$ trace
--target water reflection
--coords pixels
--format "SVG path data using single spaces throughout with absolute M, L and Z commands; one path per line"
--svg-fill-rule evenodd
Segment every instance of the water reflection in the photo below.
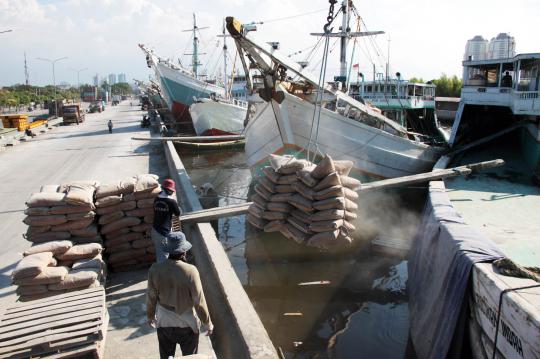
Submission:
M 296 244 L 283 238 L 280 234 L 259 232 L 246 224 L 244 215 L 219 220 L 217 224 L 217 236 L 222 243 L 237 274 L 276 347 L 281 349 L 286 358 L 403 358 L 408 332 L 408 314 L 406 290 L 406 262 L 401 259 L 374 255 L 370 250 L 369 241 L 360 242 L 347 252 L 328 253 Z M 200 154 L 181 153 L 182 160 L 195 186 L 212 183 L 218 195 L 218 204 L 223 205 L 245 202 L 250 189 L 251 175 L 245 163 L 244 152 L 216 152 Z

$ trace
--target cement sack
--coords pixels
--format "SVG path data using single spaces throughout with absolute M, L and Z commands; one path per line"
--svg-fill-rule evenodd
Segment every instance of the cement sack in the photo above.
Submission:
M 357 214 L 355 212 L 345 211 L 344 218 L 345 219 L 348 221 L 350 221 L 354 220 L 358 218 Z
M 110 213 L 100 216 L 98 223 L 101 225 L 105 225 L 109 223 L 111 223 L 120 219 L 124 217 L 125 215 L 123 211 L 118 211 Z M 133 211 L 128 211 L 130 212 L 134 211 L 132 210 Z
M 272 195 L 272 193 L 268 191 L 265 187 L 260 184 L 257 184 L 254 188 L 255 192 L 261 196 L 265 201 L 269 201 Z
M 293 183 L 293 188 L 306 199 L 313 201 L 316 194 L 317 193 L 300 181 Z
M 94 219 L 96 215 L 96 213 L 92 211 L 88 212 L 82 213 L 77 213 L 67 214 L 66 216 L 68 221 L 71 221 L 85 219 Z
M 56 193 L 40 192 L 38 193 L 33 193 L 30 198 L 25 204 L 29 207 L 34 207 L 55 206 L 61 206 L 66 205 L 65 198 L 65 194 L 61 193 Z
M 341 179 L 337 172 L 333 172 L 328 175 L 322 179 L 320 181 L 313 189 L 317 192 L 333 186 L 341 186 Z
M 299 171 L 298 171 L 296 175 L 299 180 L 305 185 L 310 188 L 312 188 L 316 186 L 318 182 L 318 180 L 312 177 L 311 174 L 311 170 L 307 169 L 303 169 Z
M 324 200 L 313 202 L 313 208 L 317 210 L 340 209 L 345 209 L 345 203 L 346 199 L 342 197 L 336 197 L 334 198 L 324 199 Z
M 12 273 L 12 277 L 14 281 L 29 277 L 34 277 L 41 273 L 48 265 L 51 260 L 53 256 L 53 252 L 42 252 L 23 257 L 17 264 L 15 268 Z
M 314 198 L 317 202 L 318 201 L 335 197 L 344 197 L 344 191 L 342 186 L 341 185 L 337 185 L 335 186 L 329 187 L 320 191 L 315 193 Z
M 64 253 L 73 246 L 73 242 L 65 240 L 63 241 L 53 241 L 40 244 L 36 244 L 31 247 L 24 252 L 23 255 L 26 256 L 38 253 L 45 252 L 52 252 L 54 256 L 59 254 Z
M 262 218 L 262 213 L 263 215 L 264 210 L 260 208 L 260 207 L 253 203 L 248 208 L 248 213 L 257 218 Z
M 275 193 L 295 193 L 296 191 L 293 185 L 294 183 L 293 184 L 283 185 L 276 185 L 275 188 Z
M 148 231 L 152 229 L 152 224 L 147 223 L 143 223 L 135 226 L 133 226 L 129 229 L 134 232 L 143 232 Z
M 287 203 L 292 195 L 294 194 L 290 193 L 280 193 L 278 194 L 273 194 L 270 198 L 270 202 L 276 202 Z
M 152 224 L 154 219 L 154 214 L 152 214 L 150 215 L 144 216 L 143 221 L 145 223 Z
M 267 205 L 267 209 L 270 211 L 278 212 L 289 213 L 292 209 L 292 208 L 288 203 L 276 202 L 268 202 Z
M 317 233 L 334 231 L 338 229 L 342 226 L 344 222 L 341 218 L 337 220 L 321 221 L 313 222 L 309 225 L 309 229 L 313 232 Z
M 42 294 L 47 293 L 48 290 L 47 285 L 29 285 L 25 286 L 18 286 L 16 290 L 16 294 L 21 296 L 30 295 Z
M 135 217 L 125 217 L 118 220 L 108 224 L 104 225 L 101 229 L 101 234 L 105 234 L 113 232 L 122 228 L 134 226 L 138 225 L 142 222 L 139 218 Z
M 321 180 L 330 174 L 336 171 L 335 169 L 334 162 L 330 156 L 326 155 L 317 165 L 311 172 L 311 175 L 314 179 Z
M 134 188 L 134 192 L 136 193 L 141 192 L 150 192 L 155 189 L 159 187 L 158 178 L 160 178 L 156 175 L 152 174 L 141 174 L 136 176 L 136 180 Z
M 358 200 L 359 196 L 357 192 L 350 189 L 346 187 L 342 187 L 343 189 L 344 196 L 348 199 L 352 201 L 354 201 Z
M 14 281 L 15 285 L 29 286 L 38 285 L 45 285 L 49 284 L 58 283 L 62 281 L 68 273 L 68 268 L 63 266 L 59 267 L 47 267 L 39 274 L 33 277 L 28 277 L 24 278 Z
M 263 219 L 271 221 L 276 220 L 284 220 L 288 217 L 288 213 L 279 212 L 269 211 L 264 211 L 262 215 L 262 217 Z
M 354 162 L 353 162 L 349 160 L 341 160 L 339 161 L 334 161 L 334 166 L 337 173 L 341 176 L 348 176 L 352 168 L 353 168 Z
M 101 198 L 96 200 L 95 204 L 97 208 L 100 208 L 114 205 L 122 202 L 122 196 L 118 195 L 112 195 L 114 196 L 109 196 Z
M 247 219 L 248 222 L 255 227 L 259 229 L 263 230 L 267 223 L 268 223 L 266 220 L 259 218 L 256 217 L 251 214 L 248 214 Z
M 303 243 L 308 239 L 308 235 L 302 232 L 289 223 L 287 223 L 282 226 L 280 231 L 283 236 L 294 241 L 299 244 Z
M 53 257 L 52 257 L 49 262 L 47 266 L 48 267 L 56 267 L 58 263 L 58 261 Z
M 68 250 L 64 253 L 56 256 L 59 260 L 77 260 L 81 259 L 94 257 L 102 252 L 102 245 L 95 243 L 85 244 L 75 245 Z
M 103 246 L 103 241 L 100 235 L 95 237 L 74 237 L 70 238 L 70 240 L 74 245 L 76 244 L 80 244 L 97 243 Z
M 139 261 L 135 259 L 132 259 L 128 257 L 120 261 L 118 261 L 113 264 L 109 262 L 109 263 L 113 270 L 117 272 L 120 271 L 127 271 L 132 270 L 137 268 L 133 267 L 134 266 L 140 263 L 139 262 Z
M 58 231 L 70 231 L 87 228 L 89 226 L 93 223 L 93 218 L 88 219 L 88 218 L 84 219 L 83 219 L 71 221 L 58 225 L 57 225 L 51 227 L 51 231 L 57 232 Z
M 297 159 L 291 155 L 282 156 L 271 154 L 269 157 L 269 161 L 271 166 L 274 170 L 280 174 L 284 174 L 287 175 L 295 173 L 305 167 L 309 165 L 309 161 L 301 159 Z
M 130 232 L 130 228 L 126 227 L 116 231 L 109 233 L 106 236 L 105 234 L 105 238 L 110 239 L 111 239 L 115 238 L 119 236 Z
M 267 178 L 265 177 L 259 177 L 259 185 L 262 185 L 267 191 L 271 193 L 275 193 L 276 192 L 275 189 L 276 185 Z
M 94 186 L 80 185 L 70 185 L 67 190 L 65 199 L 67 204 L 74 205 L 89 205 L 93 204 L 93 198 L 95 190 Z
M 127 251 L 131 249 L 132 247 L 130 243 L 131 242 L 126 242 L 122 243 L 118 243 L 113 245 L 111 245 L 108 243 L 106 243 L 105 253 L 109 254 L 114 253 Z
M 33 235 L 38 234 L 49 232 L 51 227 L 49 226 L 29 226 L 27 229 L 26 236 L 29 237 Z
M 277 184 L 281 175 L 278 174 L 272 167 L 268 166 L 262 169 L 263 174 L 272 182 L 275 184 Z
M 146 250 L 143 248 L 139 249 L 131 249 L 127 251 L 123 252 L 112 253 L 109 257 L 108 262 L 109 264 L 113 265 L 127 261 L 131 260 L 135 260 L 135 261 L 140 257 L 146 254 Z
M 266 202 L 263 197 L 257 194 L 253 195 L 251 199 L 252 199 L 253 203 L 263 210 L 266 209 Z
M 137 208 L 142 209 L 153 208 L 154 202 L 154 198 L 147 198 L 149 199 L 145 199 L 137 201 Z
M 345 198 L 345 209 L 348 211 L 354 212 L 354 211 L 358 210 L 358 206 L 355 202 L 350 200 L 351 199 Z
M 73 270 L 84 269 L 94 268 L 99 270 L 103 270 L 106 266 L 105 263 L 102 258 L 101 254 L 91 258 L 78 260 L 73 263 L 72 268 Z
M 90 238 L 98 236 L 98 229 L 95 223 L 92 223 L 92 224 L 86 227 L 79 229 L 74 229 L 70 230 L 71 235 L 75 237 L 85 237 Z
M 128 194 L 133 192 L 135 185 L 135 179 L 132 178 L 128 179 L 109 184 L 101 184 L 97 189 L 95 193 L 96 199 L 99 199 L 110 196 L 116 196 L 124 194 Z
M 311 221 L 323 221 L 332 220 L 343 219 L 345 214 L 344 210 L 333 209 L 329 209 L 329 210 L 318 211 L 313 213 L 310 217 Z
M 313 209 L 312 202 L 301 195 L 300 194 L 296 194 L 292 196 L 291 196 L 289 200 L 289 204 L 305 212 L 311 212 Z
M 67 274 L 61 282 L 55 284 L 51 284 L 47 286 L 48 290 L 53 291 L 69 290 L 71 289 L 78 288 L 87 287 L 93 284 L 99 277 L 99 271 L 91 268 L 87 269 L 83 269 L 73 270 Z
M 153 241 L 149 238 L 143 238 L 133 241 L 131 244 L 132 247 L 136 249 L 150 247 L 148 246 L 153 246 Z
M 313 233 L 309 228 L 309 224 L 306 223 L 294 217 L 288 217 L 287 220 L 288 223 L 292 225 L 297 229 L 307 234 L 313 234 Z
M 54 184 L 52 185 L 42 185 L 40 189 L 40 192 L 49 193 L 55 193 L 59 192 L 59 185 L 54 185 Z
M 291 216 L 306 224 L 312 223 L 311 222 L 311 214 L 305 212 L 298 209 L 293 209 L 291 212 Z
M 28 207 L 23 213 L 29 216 L 46 216 L 51 214 L 50 211 L 51 207 Z
M 134 196 L 134 200 L 139 200 L 151 198 L 156 198 L 159 194 L 161 192 L 161 188 L 160 187 L 156 187 L 151 190 L 143 192 L 136 192 L 132 194 Z
M 152 208 L 138 208 L 140 209 L 129 210 L 131 211 L 126 211 L 126 216 L 143 217 L 149 215 L 153 215 L 154 213 L 154 209 Z
M 361 188 L 361 182 L 358 180 L 354 178 L 346 176 L 340 176 L 340 179 L 341 183 L 343 186 L 353 190 L 357 190 Z
M 131 232 L 129 233 L 123 234 L 112 239 L 107 239 L 106 243 L 105 243 L 107 247 L 111 246 L 115 246 L 121 244 L 130 242 L 142 239 L 145 238 L 143 234 L 139 232 Z
M 51 211 L 50 209 L 51 214 L 68 214 L 83 213 L 87 213 L 95 210 L 95 207 L 93 203 L 92 204 L 78 205 L 79 206 L 71 205 L 57 206 L 51 207 Z
M 124 202 L 114 205 L 97 209 L 96 211 L 98 215 L 103 215 L 119 211 L 126 211 L 136 209 L 137 205 L 136 201 L 131 201 L 127 202 Z
M 66 240 L 70 239 L 72 235 L 68 232 L 46 232 L 44 233 L 34 234 L 30 235 L 26 235 L 26 239 L 31 242 L 34 243 L 42 243 L 51 241 Z
M 279 179 L 277 183 L 278 184 L 291 184 L 297 182 L 297 175 L 295 174 L 291 174 L 289 175 L 282 175 Z
M 347 221 L 343 221 L 343 224 L 341 228 L 342 233 L 344 233 L 348 235 L 352 234 L 356 231 L 356 227 L 351 223 Z
M 266 232 L 268 233 L 273 232 L 278 232 L 282 229 L 281 228 L 286 222 L 282 220 L 274 220 L 276 221 L 271 221 L 266 224 L 263 229 L 265 233 Z
M 307 242 L 307 245 L 319 248 L 329 248 L 337 246 L 340 243 L 338 239 L 340 232 L 339 230 L 334 230 L 336 231 L 318 233 L 310 237 Z
M 67 219 L 65 215 L 50 215 L 46 216 L 28 216 L 23 219 L 24 223 L 30 226 L 50 226 L 59 225 L 67 222 Z
M 58 191 L 58 192 L 67 193 L 68 190 L 70 186 L 74 185 L 87 187 L 91 187 L 95 190 L 99 187 L 100 183 L 99 181 L 91 180 L 83 180 L 79 181 L 72 181 L 69 183 L 63 184 L 59 186 Z

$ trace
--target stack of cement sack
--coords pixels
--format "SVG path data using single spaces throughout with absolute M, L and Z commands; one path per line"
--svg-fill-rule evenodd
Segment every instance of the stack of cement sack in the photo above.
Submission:
M 280 232 L 287 238 L 303 244 L 321 248 L 327 248 L 349 244 L 352 240 L 350 236 L 356 229 L 350 222 L 357 218 L 356 213 L 358 195 L 356 191 L 360 186 L 360 181 L 348 176 L 353 165 L 352 161 L 334 161 L 329 155 L 322 159 L 318 165 L 288 156 L 271 155 L 270 160 L 271 166 L 263 168 L 263 174 L 255 188 L 256 194 L 252 197 L 253 203 L 249 208 L 248 221 L 254 226 L 267 232 Z
M 99 231 L 105 239 L 105 251 L 108 257 L 108 264 L 111 270 L 116 271 L 130 270 L 143 267 L 155 261 L 155 250 L 151 237 L 151 228 L 153 220 L 153 201 L 160 191 L 157 175 L 145 174 L 123 180 L 116 183 L 100 185 L 96 191 L 96 210 L 98 217 Z
M 102 250 L 101 244 L 93 243 L 73 245 L 72 241 L 63 240 L 59 241 L 52 241 L 34 245 L 24 252 L 24 256 L 17 265 L 12 274 L 13 283 L 18 286 L 16 292 L 20 296 L 20 301 L 25 301 L 42 298 L 66 292 L 100 286 L 105 277 L 105 265 L 100 254 Z
M 23 221 L 29 226 L 24 238 L 33 243 L 40 243 L 59 240 L 69 240 L 75 244 L 92 243 L 101 243 L 101 239 L 98 234 L 95 218 L 93 196 L 98 182 L 74 182 L 66 185 L 52 185 L 42 186 L 41 192 L 32 194 L 27 202 L 26 217 Z

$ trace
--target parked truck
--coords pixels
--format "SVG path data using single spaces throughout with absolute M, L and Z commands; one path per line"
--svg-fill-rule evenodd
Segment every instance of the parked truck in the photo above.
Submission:
M 63 124 L 65 125 L 75 123 L 78 125 L 79 123 L 84 122 L 85 116 L 84 112 L 81 108 L 80 104 L 71 104 L 69 105 L 64 105 L 63 108 Z

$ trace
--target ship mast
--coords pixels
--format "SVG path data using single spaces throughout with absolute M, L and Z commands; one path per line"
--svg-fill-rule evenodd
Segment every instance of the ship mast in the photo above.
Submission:
M 360 37 L 383 34 L 385 33 L 382 31 L 352 32 L 349 26 L 350 16 L 354 6 L 351 0 L 343 0 L 341 5 L 342 21 L 340 31 L 335 33 L 331 32 L 332 28 L 328 33 L 311 33 L 311 35 L 319 36 L 338 37 L 340 38 L 340 74 L 333 79 L 342 83 L 343 89 L 346 92 L 347 76 L 347 48 L 350 38 L 355 37 Z M 333 12 L 333 5 L 338 1 L 334 0 L 329 0 Z M 333 14 L 329 14 L 330 19 Z
M 228 86 L 227 65 L 227 51 L 226 38 L 230 36 L 231 35 L 226 34 L 225 19 L 223 23 L 222 33 L 221 35 L 217 35 L 217 37 L 223 37 L 223 51 L 224 71 L 224 87 L 226 92 L 225 94 L 227 98 L 228 96 L 228 92 L 227 90 Z
M 184 55 L 192 55 L 192 71 L 196 79 L 197 77 L 198 79 L 198 73 L 197 69 L 201 64 L 199 61 L 199 55 L 205 54 L 203 53 L 199 53 L 198 50 L 198 46 L 199 40 L 197 36 L 197 31 L 204 29 L 206 29 L 209 27 L 200 27 L 202 28 L 197 27 L 196 18 L 195 13 L 193 13 L 193 29 L 183 30 L 183 32 L 187 32 L 188 31 L 193 32 L 193 53 Z

